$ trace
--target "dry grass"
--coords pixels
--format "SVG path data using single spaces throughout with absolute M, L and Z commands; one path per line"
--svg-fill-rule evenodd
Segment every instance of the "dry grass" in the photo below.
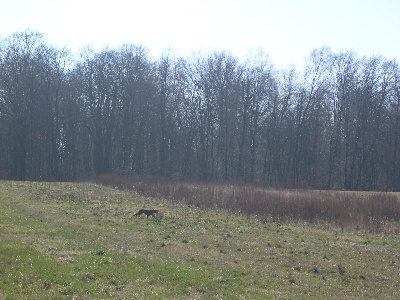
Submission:
M 397 195 L 393 193 L 353 192 L 333 191 L 291 190 L 282 190 L 266 189 L 245 185 L 224 185 L 197 183 L 197 184 L 172 181 L 161 178 L 147 177 L 128 177 L 112 175 L 105 175 L 95 178 L 97 183 L 134 191 L 141 195 L 158 198 L 162 198 L 190 205 L 206 208 L 216 208 L 238 213 L 248 216 L 256 216 L 260 221 L 265 222 L 271 220 L 275 222 L 304 222 L 326 226 L 332 226 L 349 229 L 360 230 L 365 232 L 399 234 L 400 202 Z
M 9 299 L 368 299 L 399 299 L 400 282 L 398 275 L 400 263 L 398 236 L 345 231 L 293 223 L 263 222 L 221 209 L 204 209 L 160 199 L 143 197 L 133 193 L 93 184 L 9 182 L 0 182 L 0 298 Z M 161 210 L 159 218 L 134 217 L 132 213 L 141 208 L 151 208 Z

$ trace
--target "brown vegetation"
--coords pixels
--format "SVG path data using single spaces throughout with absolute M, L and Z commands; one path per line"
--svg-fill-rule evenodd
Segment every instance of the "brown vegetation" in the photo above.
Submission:
M 243 214 L 249 216 L 255 216 L 262 222 L 272 221 L 277 222 L 305 222 L 327 226 L 332 226 L 378 233 L 399 233 L 400 211 L 400 203 L 395 193 L 385 193 L 334 191 L 284 190 L 268 189 L 246 185 L 239 185 L 194 183 L 186 183 L 151 177 L 128 177 L 112 175 L 104 175 L 96 178 L 96 182 L 124 189 L 132 190 L 141 195 L 166 199 L 182 203 L 201 207 L 223 209 Z

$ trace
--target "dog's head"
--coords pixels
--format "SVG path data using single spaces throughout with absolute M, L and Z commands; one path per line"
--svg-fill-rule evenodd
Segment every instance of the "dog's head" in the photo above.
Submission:
M 140 210 L 133 215 L 137 216 L 140 215 L 144 213 L 143 209 Z

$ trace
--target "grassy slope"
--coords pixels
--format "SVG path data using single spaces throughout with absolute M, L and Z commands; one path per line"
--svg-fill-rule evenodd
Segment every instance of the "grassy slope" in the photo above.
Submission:
M 398 237 L 348 233 L 333 229 L 327 230 L 314 227 L 288 224 L 262 223 L 240 216 L 174 204 L 165 201 L 140 197 L 134 194 L 92 184 L 0 182 L 0 299 L 102 299 L 106 298 L 165 299 L 327 299 L 354 299 L 398 299 L 400 295 L 400 241 Z M 157 220 L 143 217 L 133 217 L 133 212 L 140 208 L 157 208 L 163 213 Z

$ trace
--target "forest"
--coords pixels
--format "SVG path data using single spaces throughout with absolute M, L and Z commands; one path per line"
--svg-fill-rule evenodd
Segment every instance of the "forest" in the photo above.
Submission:
M 277 68 L 262 51 L 256 51 L 245 59 L 240 59 L 228 52 L 194 53 L 184 57 L 167 50 L 158 58 L 153 58 L 145 46 L 129 44 L 97 51 L 88 46 L 74 55 L 66 48 L 60 49 L 49 44 L 41 32 L 26 30 L 0 39 L 0 179 L 28 180 L 70 181 L 106 174 L 165 177 L 180 180 L 242 182 L 290 188 L 400 191 L 400 68 L 397 60 L 389 60 L 381 56 L 359 57 L 354 51 L 334 52 L 328 46 L 313 50 L 306 59 L 304 69 L 295 66 L 284 69 Z

